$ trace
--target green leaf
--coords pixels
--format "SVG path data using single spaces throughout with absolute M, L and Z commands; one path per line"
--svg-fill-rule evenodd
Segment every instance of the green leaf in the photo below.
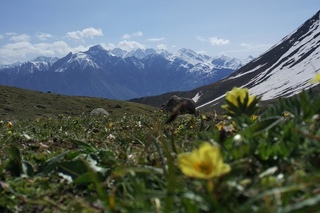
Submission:
M 79 140 L 73 139 L 71 139 L 71 143 L 72 142 L 77 145 L 81 148 L 82 148 L 90 152 L 94 152 L 98 150 L 94 147 L 90 145 L 89 144 Z
M 64 159 L 67 160 L 72 160 L 76 158 L 80 155 L 85 154 L 81 151 L 70 151 L 66 153 Z
M 79 183 L 77 184 L 84 183 L 90 183 L 95 181 L 92 179 L 92 175 L 88 172 L 84 174 L 77 177 L 74 181 L 74 183 Z
M 20 151 L 16 146 L 12 145 L 11 145 L 9 149 L 9 163 L 7 168 L 9 172 L 10 172 L 12 176 L 16 176 L 16 177 L 20 176 L 23 172 L 22 165 L 22 159 Z
M 69 152 L 65 152 L 63 153 L 62 153 L 50 159 L 43 163 L 40 167 L 40 172 L 45 174 L 49 174 L 49 173 L 57 168 L 57 164 L 63 159 L 64 159 L 66 155 Z
M 29 177 L 33 177 L 34 175 L 34 170 L 32 166 L 29 162 L 25 161 L 24 160 L 22 164 L 23 172 L 23 173 Z
M 57 164 L 57 172 L 59 172 L 63 174 L 64 175 L 71 176 L 72 180 L 74 180 L 80 176 L 84 174 L 88 171 L 86 165 L 83 160 L 79 159 L 77 160 L 66 162 L 61 162 Z
M 20 177 L 18 176 L 25 175 L 31 177 L 34 175 L 34 170 L 31 164 L 23 159 L 21 155 L 20 151 L 16 146 L 12 145 L 11 145 L 9 150 L 9 154 L 10 154 L 8 166 L 7 168 L 8 170 L 11 174 L 13 176 Z
M 275 126 L 284 120 L 282 117 L 278 116 L 273 116 L 275 117 L 269 117 L 265 119 L 255 123 L 250 126 L 245 130 L 253 133 L 253 136 L 256 136 L 262 133 L 263 132 L 268 130 Z
M 299 210 L 305 212 L 310 212 L 314 211 L 319 210 L 320 206 L 320 196 L 319 194 L 315 196 L 310 198 L 286 207 L 281 211 L 284 212 L 291 212 Z

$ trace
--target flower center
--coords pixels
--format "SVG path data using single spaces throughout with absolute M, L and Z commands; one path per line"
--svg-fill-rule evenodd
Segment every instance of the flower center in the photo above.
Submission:
M 213 166 L 207 163 L 203 162 L 198 162 L 194 164 L 194 169 L 200 172 L 201 173 L 205 174 L 209 174 L 212 173 L 213 169 L 214 169 Z

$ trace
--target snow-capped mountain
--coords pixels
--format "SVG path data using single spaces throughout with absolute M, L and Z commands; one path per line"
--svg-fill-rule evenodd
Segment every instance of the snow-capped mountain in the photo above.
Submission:
M 54 63 L 59 59 L 54 57 L 48 57 L 40 56 L 34 59 L 34 60 L 23 63 L 20 63 L 20 62 L 8 65 L 4 65 L 1 67 L 0 68 L 0 73 L 2 69 L 3 70 L 8 74 L 11 75 L 27 75 L 31 74 L 35 72 L 47 71 L 51 66 Z
M 23 88 L 69 95 L 77 95 L 99 97 L 122 100 L 146 96 L 157 95 L 167 92 L 174 91 L 185 91 L 217 81 L 229 75 L 237 69 L 244 65 L 242 60 L 225 57 L 218 58 L 221 64 L 215 64 L 215 60 L 218 59 L 197 53 L 189 49 L 180 49 L 175 55 L 164 50 L 144 49 L 136 49 L 131 51 L 127 51 L 117 48 L 110 50 L 106 50 L 101 45 L 96 45 L 83 52 L 71 53 L 62 58 L 39 57 L 31 61 L 23 63 L 0 68 L 0 84 Z
M 187 97 L 192 98 L 197 102 L 198 109 L 205 110 L 213 109 L 217 106 L 221 105 L 226 92 L 232 90 L 233 86 L 242 87 L 248 87 L 251 94 L 261 96 L 262 100 L 269 100 L 281 97 L 288 97 L 298 93 L 304 90 L 316 86 L 320 84 L 310 84 L 310 80 L 320 71 L 320 11 L 319 11 L 299 27 L 276 44 L 263 54 L 245 65 L 229 76 L 217 82 L 203 86 L 187 92 L 175 93 L 174 94 Z M 168 93 L 159 97 L 139 99 L 133 101 L 158 106 L 162 105 L 156 100 L 166 100 L 174 93 Z M 215 66 L 223 66 L 231 61 L 226 62 L 220 59 L 214 59 Z

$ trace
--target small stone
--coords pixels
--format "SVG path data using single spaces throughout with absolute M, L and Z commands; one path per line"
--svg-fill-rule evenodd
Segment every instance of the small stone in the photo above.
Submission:
M 91 116 L 108 116 L 110 115 L 105 109 L 101 108 L 97 108 L 93 109 L 90 113 Z

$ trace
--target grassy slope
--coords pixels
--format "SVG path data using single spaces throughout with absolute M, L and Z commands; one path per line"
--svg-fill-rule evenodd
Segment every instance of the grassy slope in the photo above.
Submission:
M 5 86 L 0 86 L 0 120 L 32 119 L 39 117 L 55 117 L 61 114 L 75 116 L 83 114 L 89 114 L 92 109 L 101 107 L 105 109 L 111 114 L 116 115 L 127 113 L 127 114 L 144 113 L 152 113 L 156 108 L 150 106 L 124 101 L 109 100 L 101 98 L 81 97 L 67 96 L 56 94 L 45 93 Z
M 82 97 L 72 97 L 21 90 L 9 87 L 0 87 L 0 106 L 1 110 L 0 125 L 0 212 L 148 212 L 320 212 L 320 177 L 319 173 L 320 157 L 320 97 L 318 92 L 306 93 L 280 101 L 273 107 L 269 107 L 255 120 L 243 115 L 225 119 L 207 114 L 201 114 L 179 116 L 172 122 L 166 125 L 167 115 L 152 107 L 128 102 Z M 184 155 L 208 141 L 215 145 L 219 145 L 224 162 L 230 165 L 231 171 L 223 176 L 210 178 L 206 180 L 191 178 L 183 174 L 178 167 L 178 155 Z M 91 109 L 102 106 L 112 113 L 107 117 L 95 117 L 87 116 Z M 18 120 L 9 126 L 5 118 Z M 218 163 L 216 158 L 208 158 L 214 164 Z M 72 178 L 73 182 L 69 184 L 66 176 Z M 45 118 L 28 120 L 40 116 Z M 72 116 L 57 116 L 61 114 Z

